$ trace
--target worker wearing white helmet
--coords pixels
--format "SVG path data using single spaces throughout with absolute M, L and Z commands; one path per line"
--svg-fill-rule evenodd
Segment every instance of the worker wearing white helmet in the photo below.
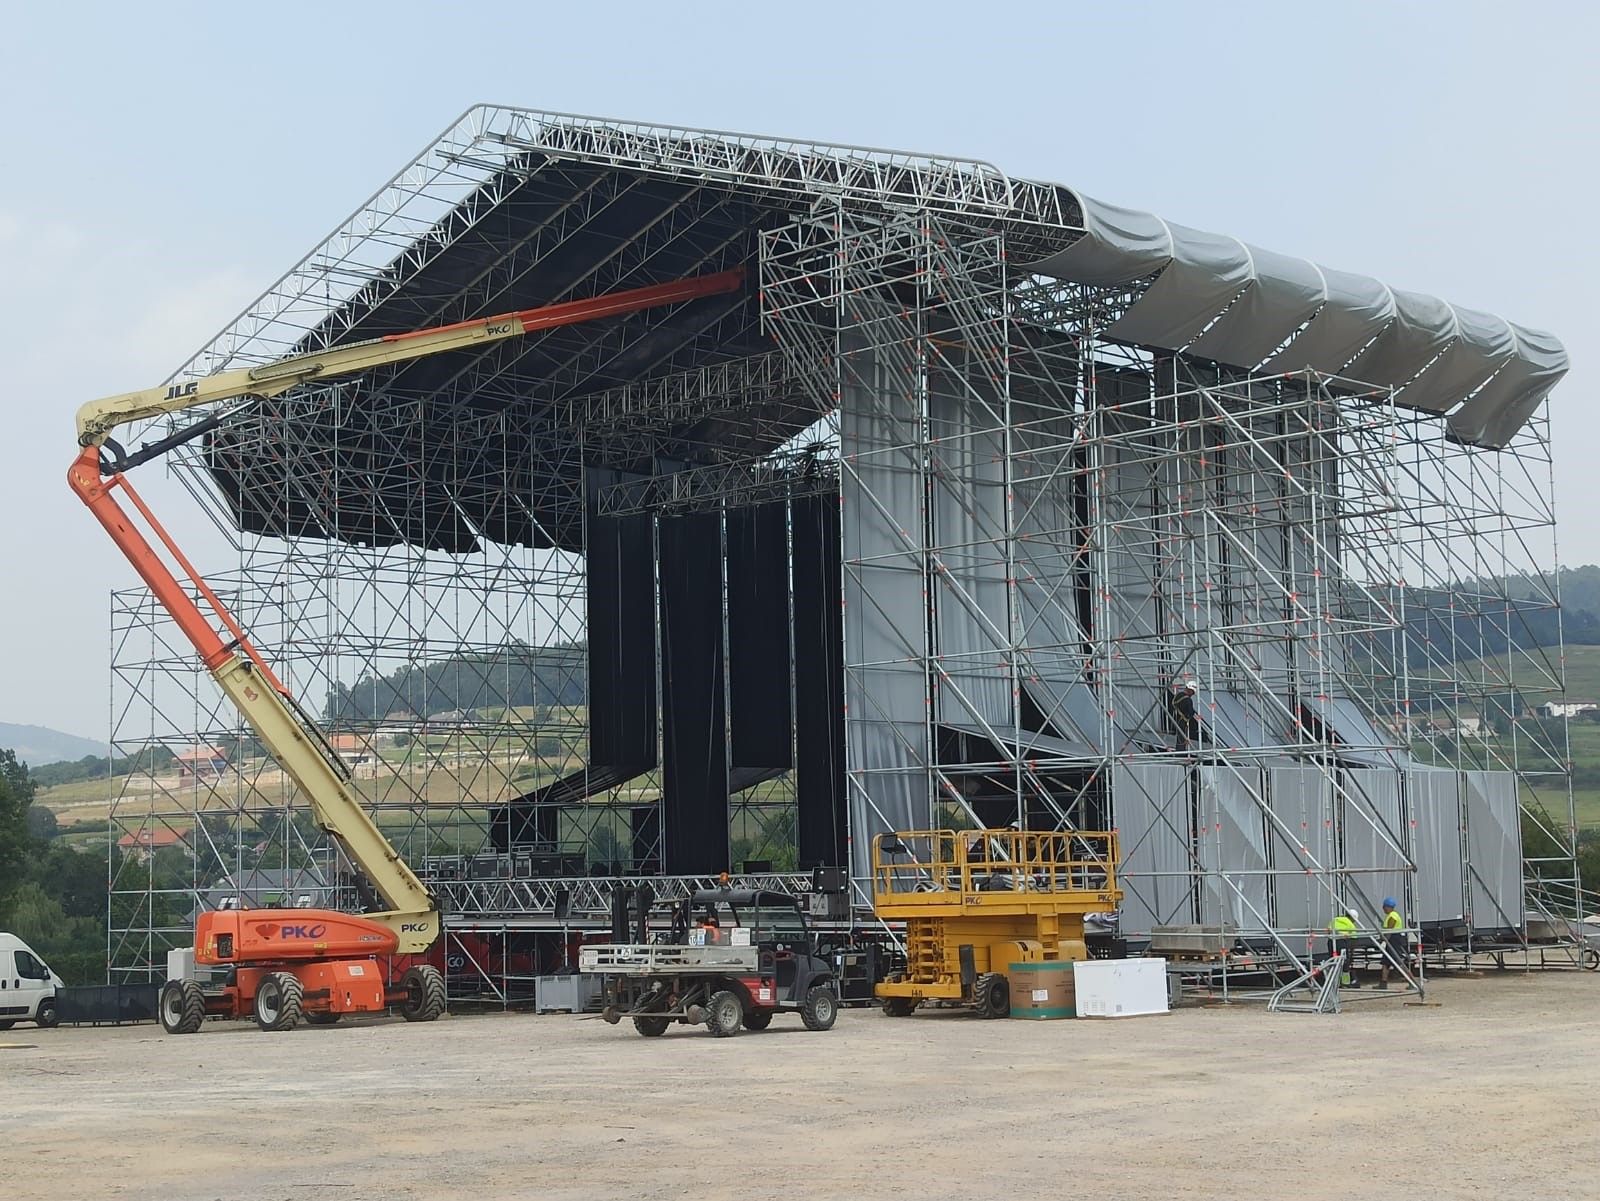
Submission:
M 1174 691 L 1169 700 L 1169 706 L 1176 733 L 1176 749 L 1185 750 L 1200 743 L 1202 731 L 1197 706 L 1198 683 L 1192 678 L 1186 678 Z
M 1335 916 L 1329 926 L 1330 942 L 1330 955 L 1342 955 L 1340 987 L 1358 988 L 1352 969 L 1353 954 L 1360 925 L 1359 913 L 1353 908 L 1347 908 Z

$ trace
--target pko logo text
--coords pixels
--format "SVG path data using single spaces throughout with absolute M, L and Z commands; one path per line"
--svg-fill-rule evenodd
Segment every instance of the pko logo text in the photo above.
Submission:
M 286 925 L 281 927 L 280 933 L 284 938 L 307 939 L 319 939 L 326 933 L 326 926 L 322 924 L 314 924 L 312 925 Z
M 428 931 L 429 927 L 429 923 L 424 922 L 420 923 L 403 923 L 401 929 L 403 933 L 424 933 Z

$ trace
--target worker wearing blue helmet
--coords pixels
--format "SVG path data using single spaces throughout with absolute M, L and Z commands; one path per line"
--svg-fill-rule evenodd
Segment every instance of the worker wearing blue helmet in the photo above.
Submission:
M 1400 968 L 1403 973 L 1408 941 L 1404 932 L 1405 921 L 1394 898 L 1386 897 L 1382 904 L 1383 913 L 1382 924 L 1384 950 L 1379 989 L 1387 989 L 1391 968 Z

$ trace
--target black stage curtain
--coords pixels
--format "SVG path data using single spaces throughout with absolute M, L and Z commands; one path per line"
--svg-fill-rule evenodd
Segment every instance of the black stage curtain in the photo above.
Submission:
M 722 626 L 722 572 L 721 515 L 715 513 L 663 518 L 660 522 L 660 585 L 662 642 L 664 871 L 668 874 L 706 874 L 729 870 L 728 777 Z
M 735 768 L 786 769 L 792 765 L 789 653 L 788 547 L 786 506 L 781 502 L 727 512 L 728 637 L 731 762 Z
M 652 530 L 650 516 L 598 517 L 593 510 L 593 490 L 615 481 L 618 473 L 590 468 L 591 509 L 587 519 L 586 551 L 590 762 L 593 766 L 632 769 L 631 775 L 641 774 L 656 765 L 656 732 L 655 644 Z
M 844 865 L 846 861 L 847 814 L 845 784 L 843 644 L 841 600 L 841 531 L 838 498 L 832 495 L 800 498 L 792 503 L 795 695 L 798 826 L 798 856 L 801 867 Z

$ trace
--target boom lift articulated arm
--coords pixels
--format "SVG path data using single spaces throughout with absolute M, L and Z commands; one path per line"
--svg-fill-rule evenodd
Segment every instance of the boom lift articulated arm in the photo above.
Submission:
M 332 379 L 453 350 L 468 349 L 537 331 L 735 291 L 742 285 L 742 272 L 737 270 L 385 337 L 287 358 L 271 364 L 222 372 L 205 378 L 111 397 L 82 406 L 77 418 L 80 453 L 68 473 L 69 482 L 195 648 L 203 663 L 309 802 L 320 827 L 338 839 L 388 908 L 361 916 L 393 933 L 399 954 L 423 953 L 439 934 L 436 902 L 368 815 L 346 769 L 313 721 L 307 718 L 210 587 L 202 579 L 122 474 L 120 448 L 110 467 L 102 464 L 101 448 L 116 428 L 130 422 L 229 400 L 277 396 L 302 383 Z M 117 500 L 121 491 L 190 584 L 186 587 Z M 135 456 L 139 460 L 202 431 L 193 426 Z

